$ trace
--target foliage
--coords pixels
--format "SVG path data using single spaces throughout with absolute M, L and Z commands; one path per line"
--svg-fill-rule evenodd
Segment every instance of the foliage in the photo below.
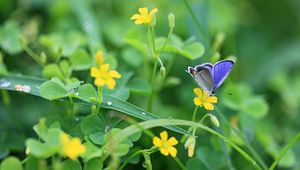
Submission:
M 0 170 L 43 169 L 61 170 L 66 169 L 90 170 L 101 169 L 200 169 L 286 169 L 297 170 L 300 166 L 298 161 L 300 152 L 299 113 L 300 88 L 299 55 L 299 3 L 295 1 L 258 1 L 209 0 L 197 1 L 187 0 L 136 2 L 126 0 L 122 1 L 71 0 L 17 1 L 1 0 L 0 5 L 0 138 Z M 233 71 L 213 97 L 199 88 L 197 84 L 184 70 L 189 66 L 194 66 L 206 62 L 214 63 L 223 59 L 231 59 L 236 61 Z

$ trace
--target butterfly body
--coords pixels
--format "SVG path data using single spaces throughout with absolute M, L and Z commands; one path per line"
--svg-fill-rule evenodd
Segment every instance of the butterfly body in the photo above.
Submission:
M 215 93 L 218 88 L 225 80 L 228 76 L 231 71 L 234 64 L 234 61 L 230 60 L 222 60 L 214 64 L 208 63 L 206 63 L 202 64 L 195 67 L 188 67 L 187 72 L 191 75 L 201 88 L 211 95 L 215 95 Z

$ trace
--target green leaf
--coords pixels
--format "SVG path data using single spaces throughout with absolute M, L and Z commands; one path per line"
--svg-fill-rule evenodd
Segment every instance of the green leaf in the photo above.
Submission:
M 104 137 L 105 133 L 103 132 L 96 132 L 98 133 L 94 133 L 89 135 L 89 139 L 95 144 L 99 145 L 103 145 L 104 143 Z
M 64 78 L 69 78 L 71 76 L 72 70 L 68 61 L 66 60 L 61 60 L 59 63 L 60 69 L 61 67 L 61 71 L 62 73 Z
M 43 97 L 47 99 L 52 100 L 61 98 L 66 97 L 70 94 L 69 93 L 66 88 L 62 84 L 52 80 L 44 82 L 41 86 L 40 84 L 40 93 L 41 97 Z
M 148 53 L 148 48 L 146 44 L 141 41 L 141 38 L 142 36 L 138 30 L 134 29 L 130 30 L 126 33 L 126 34 L 124 38 L 125 43 L 126 43 L 132 46 L 141 52 L 142 54 L 147 55 Z
M 15 157 L 11 156 L 7 158 L 2 161 L 0 168 L 0 170 L 20 170 L 24 169 L 22 167 L 22 165 L 19 159 L 18 159 Z
M 183 43 L 180 39 L 180 38 L 176 36 L 172 36 L 171 41 L 167 44 L 163 50 L 163 51 L 177 54 L 192 60 L 196 59 L 200 57 L 204 54 L 205 50 L 203 45 L 201 43 L 197 42 L 187 42 Z M 167 39 L 163 37 L 159 37 L 155 40 L 157 49 L 161 49 L 165 43 Z
M 138 132 L 128 137 L 128 139 L 129 139 L 134 142 L 139 140 L 142 134 L 142 131 L 141 131 L 139 132 Z
M 40 170 L 44 170 L 48 169 L 47 166 L 47 164 L 45 160 L 41 159 L 39 159 L 33 156 L 29 156 L 26 162 L 25 167 L 26 170 L 33 170 L 35 169 Z
M 108 95 L 104 93 L 103 96 L 103 100 L 101 106 L 102 107 L 108 109 L 110 109 L 121 112 L 130 116 L 141 119 L 142 120 L 147 120 L 158 119 L 158 117 L 157 116 L 142 109 L 125 101 L 110 95 Z M 13 85 L 19 84 L 26 84 L 32 87 L 32 90 L 27 94 L 30 94 L 42 97 L 44 96 L 40 95 L 38 90 L 45 80 L 43 79 L 36 78 L 32 77 L 20 76 L 15 76 L 9 75 L 11 76 L 3 77 L 7 81 L 11 82 L 12 85 L 7 87 L 1 87 L 0 85 L 0 89 L 16 91 L 16 90 Z M 165 128 L 167 128 L 176 132 L 184 134 L 189 134 L 188 132 L 176 126 L 169 126 Z M 75 102 L 84 103 L 90 105 L 94 104 L 92 102 L 80 101 L 73 101 Z M 44 91 L 46 90 L 48 89 L 44 89 Z M 65 89 L 61 91 L 65 91 Z M 51 97 L 53 97 L 52 94 Z
M 115 56 L 111 55 L 108 55 L 104 57 L 104 62 L 108 64 L 109 64 L 110 67 L 108 68 L 111 70 L 116 69 L 118 64 L 117 59 L 116 60 Z
M 77 31 L 71 31 L 67 33 L 58 32 L 48 35 L 44 35 L 40 36 L 39 41 L 42 45 L 48 49 L 49 51 L 55 55 L 59 55 L 61 49 L 63 51 L 61 52 L 64 57 L 68 57 L 69 56 L 77 49 L 82 45 L 86 44 L 86 40 L 82 33 Z
M 81 131 L 86 135 L 94 134 L 95 133 L 100 132 L 104 132 L 105 124 L 105 122 L 96 114 L 92 114 L 90 115 L 85 117 L 82 121 L 80 125 L 81 127 Z
M 67 170 L 82 170 L 82 168 L 80 162 L 77 160 L 67 160 L 63 162 L 62 165 L 62 169 Z
M 60 79 L 64 79 L 64 73 L 63 75 L 62 71 L 56 63 L 54 63 L 46 65 L 43 69 L 43 76 L 48 79 L 52 78 L 53 77 L 58 77 Z
M 134 49 L 130 48 L 124 48 L 126 49 L 122 51 L 122 58 L 125 62 L 131 66 L 136 67 L 140 66 L 140 65 L 142 62 L 142 54 L 138 51 Z
M 2 28 L 0 28 L 0 44 L 1 48 L 7 52 L 12 55 L 19 53 L 22 51 L 22 47 L 20 43 L 21 31 L 18 24 L 13 20 L 7 20 Z
M 245 112 L 246 113 L 255 118 L 260 119 L 264 117 L 267 114 L 268 110 L 268 105 L 266 101 L 261 97 L 259 97 L 255 96 L 257 97 L 252 97 L 247 99 L 243 101 L 241 107 L 241 111 Z
M 102 154 L 102 150 L 98 147 L 90 142 L 88 142 L 84 144 L 86 147 L 86 152 L 81 156 L 83 157 L 85 162 L 87 162 L 92 159 L 95 158 L 100 157 Z
M 33 139 L 28 139 L 26 142 L 26 146 L 30 153 L 31 154 L 37 157 L 42 158 L 47 158 L 53 155 L 60 149 L 59 145 L 51 145 L 47 143 L 41 143 L 40 141 Z
M 84 169 L 82 170 L 99 170 L 103 168 L 103 165 L 100 159 L 94 158 L 96 159 L 92 159 L 87 162 L 84 164 Z
M 126 155 L 129 151 L 129 146 L 126 144 L 118 144 L 115 149 L 115 154 L 118 156 L 122 156 Z
M 133 92 L 145 93 L 149 93 L 151 89 L 151 87 L 149 83 L 148 84 L 147 80 L 137 77 L 138 78 L 134 78 L 129 82 L 129 86 L 130 90 L 135 91 Z
M 82 49 L 79 49 L 75 51 L 69 58 L 71 63 L 74 70 L 84 70 L 89 69 L 92 65 L 93 62 L 92 59 L 86 51 Z
M 97 96 L 97 92 L 93 85 L 89 84 L 85 84 L 78 87 L 78 97 L 84 100 L 88 101 L 92 99 L 97 99 L 98 95 Z

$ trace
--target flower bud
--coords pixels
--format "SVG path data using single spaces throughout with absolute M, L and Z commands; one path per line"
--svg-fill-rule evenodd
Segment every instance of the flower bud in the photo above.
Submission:
M 194 153 L 195 146 L 196 142 L 195 136 L 190 136 L 187 140 L 184 145 L 185 149 L 188 149 L 188 157 L 193 157 Z
M 225 33 L 223 32 L 218 32 L 213 43 L 213 49 L 216 53 L 217 50 L 218 52 L 221 47 L 225 39 Z
M 164 66 L 160 67 L 160 73 L 162 78 L 165 78 L 166 74 L 166 70 Z
M 175 26 L 175 15 L 173 13 L 169 13 L 168 18 L 169 26 L 172 30 Z
M 221 57 L 219 52 L 215 52 L 211 58 L 211 63 L 215 63 L 220 60 L 220 56 Z
M 210 119 L 213 124 L 217 127 L 221 126 L 220 125 L 220 124 L 216 116 L 212 115 L 210 115 Z
M 40 55 L 41 59 L 41 61 L 44 65 L 46 63 L 47 59 L 47 57 L 45 53 L 43 51 Z

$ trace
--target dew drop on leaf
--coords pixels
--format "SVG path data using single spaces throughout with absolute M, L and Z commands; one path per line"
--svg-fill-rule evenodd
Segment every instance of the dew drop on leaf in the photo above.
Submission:
M 0 87 L 6 88 L 10 86 L 11 84 L 12 83 L 4 79 L 1 79 L 0 82 Z

